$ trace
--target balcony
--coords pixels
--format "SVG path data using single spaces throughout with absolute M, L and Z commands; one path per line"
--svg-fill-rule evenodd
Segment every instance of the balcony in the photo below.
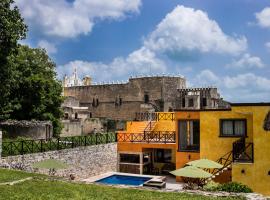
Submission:
M 122 132 L 118 132 L 117 136 L 117 140 L 120 144 L 122 142 L 139 143 L 161 143 L 165 144 L 170 143 L 176 143 L 176 132 L 174 131 L 146 131 L 143 133 L 132 133 Z
M 253 143 L 247 143 L 246 144 L 245 139 L 244 137 L 238 140 L 233 143 L 233 152 L 232 150 L 233 156 L 233 162 L 244 163 L 253 163 L 254 161 L 254 147 Z

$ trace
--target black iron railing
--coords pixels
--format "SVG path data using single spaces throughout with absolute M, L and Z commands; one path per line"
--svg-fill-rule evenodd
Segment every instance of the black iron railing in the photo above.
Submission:
M 142 113 L 138 112 L 140 113 L 135 113 L 135 120 L 138 121 L 159 121 L 163 120 L 170 121 L 174 121 L 175 119 L 175 113 L 169 112 L 164 112 L 150 113 L 146 112 Z
M 136 113 L 135 114 L 135 120 L 138 121 L 156 121 L 157 117 L 157 114 L 156 113 L 142 112 L 138 112 Z
M 156 121 L 149 121 L 149 122 L 144 130 L 144 132 L 151 131 L 153 130 L 156 124 Z
M 242 138 L 233 143 L 233 162 L 249 162 L 253 163 L 254 161 L 254 148 L 253 143 L 247 143 L 246 145 L 245 138 Z
M 85 136 L 64 137 L 60 138 L 52 138 L 48 140 L 43 139 L 35 140 L 30 140 L 10 141 L 2 142 L 2 157 L 9 156 L 36 153 L 63 149 L 74 148 L 84 146 L 88 146 L 93 145 L 110 143 L 118 141 L 117 140 L 116 133 L 96 133 L 98 134 L 93 134 Z
M 123 142 L 148 143 L 175 143 L 176 141 L 176 135 L 175 131 L 146 131 L 143 133 L 128 133 L 124 132 L 120 133 L 117 134 L 117 141 L 119 142 Z

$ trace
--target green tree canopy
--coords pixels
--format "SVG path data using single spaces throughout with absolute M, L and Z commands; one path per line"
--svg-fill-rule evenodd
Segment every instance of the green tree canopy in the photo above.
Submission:
M 25 25 L 17 7 L 13 5 L 14 1 L 12 0 L 1 0 L 0 3 L 0 93 L 1 91 L 0 100 L 0 120 L 8 118 L 11 110 L 10 93 L 11 88 L 14 79 L 13 75 L 14 69 L 13 71 L 12 66 L 8 65 L 8 57 L 13 54 L 16 54 L 18 40 L 25 38 L 27 29 L 26 25 Z
M 18 41 L 26 37 L 27 27 L 24 23 L 23 19 L 20 14 L 18 9 L 14 4 L 14 0 L 1 0 L 0 3 L 0 95 L 0 120 L 4 120 L 10 118 L 20 120 L 30 120 L 34 119 L 39 120 L 48 120 L 52 121 L 54 128 L 54 133 L 59 134 L 61 130 L 60 118 L 62 114 L 60 107 L 62 102 L 61 94 L 62 90 L 61 83 L 56 80 L 55 64 L 48 56 L 45 50 L 39 49 L 33 49 L 27 46 L 22 46 L 18 44 Z
M 62 87 L 60 82 L 56 80 L 55 64 L 49 57 L 44 49 L 34 48 L 30 48 L 27 46 L 19 46 L 18 50 L 18 54 L 10 57 L 10 64 L 15 71 L 14 77 L 16 81 L 13 86 L 11 91 L 13 110 L 11 113 L 11 118 L 19 120 L 30 120 L 34 119 L 41 120 L 50 120 L 53 122 L 54 130 L 54 134 L 59 134 L 61 130 L 61 126 L 59 120 L 62 115 L 62 112 L 60 107 L 64 97 L 61 96 L 62 91 Z

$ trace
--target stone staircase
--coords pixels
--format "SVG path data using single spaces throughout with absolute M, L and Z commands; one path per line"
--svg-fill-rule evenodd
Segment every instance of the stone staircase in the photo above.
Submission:
M 225 172 L 225 171 L 230 170 L 231 170 L 232 165 L 233 161 L 232 156 L 232 151 L 231 151 L 227 153 L 218 159 L 216 162 L 224 166 L 222 167 L 224 168 L 218 169 L 207 169 L 205 170 L 213 175 L 205 181 L 206 183 L 214 179 L 218 176 Z

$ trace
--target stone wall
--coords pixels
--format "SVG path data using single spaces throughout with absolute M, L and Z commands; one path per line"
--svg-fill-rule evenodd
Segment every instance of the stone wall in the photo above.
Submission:
M 81 120 L 62 120 L 61 122 L 63 126 L 62 130 L 61 131 L 61 135 L 59 136 L 64 137 L 77 136 L 81 136 L 82 134 L 82 124 Z
M 150 110 L 148 109 L 159 111 L 167 111 L 175 106 L 177 89 L 185 87 L 185 79 L 181 77 L 157 76 L 159 77 L 152 77 L 130 78 L 128 83 L 118 84 L 108 84 L 68 87 L 64 88 L 64 96 L 68 97 L 69 96 L 77 98 L 80 102 L 80 106 L 87 106 L 93 117 L 103 117 L 111 119 L 117 119 L 134 120 L 136 112 L 145 112 Z M 147 95 L 149 102 L 145 102 L 145 96 Z
M 176 108 L 180 110 L 185 110 L 185 109 L 189 110 L 194 109 L 223 109 L 228 108 L 230 107 L 228 103 L 223 100 L 218 92 L 217 88 L 213 87 L 207 87 L 205 88 L 183 88 L 178 90 L 177 97 L 177 103 Z M 193 106 L 189 105 L 189 100 L 190 100 L 193 99 Z
M 88 134 L 100 132 L 104 132 L 104 126 L 102 122 L 99 118 L 88 118 L 90 119 L 85 119 L 83 123 L 82 129 L 83 129 L 82 131 L 84 135 L 88 135 Z
M 87 178 L 93 176 L 111 171 L 117 171 L 117 143 L 109 143 L 111 144 L 106 144 L 70 149 L 40 153 L 32 154 L 28 154 L 20 156 L 15 156 L 5 157 L 0 160 L 0 167 L 10 167 L 14 166 L 19 163 L 22 163 L 26 171 L 31 172 L 36 172 L 48 174 L 48 170 L 40 170 L 33 169 L 32 164 L 36 162 L 48 159 L 56 159 L 61 161 L 69 165 L 69 168 L 61 170 L 56 170 L 56 176 L 68 177 L 72 174 L 78 179 Z
M 52 137 L 53 135 L 53 127 L 51 122 L 49 121 L 34 121 L 36 120 L 31 121 L 23 120 L 19 121 L 15 120 L 8 120 L 0 123 L 0 128 L 8 133 L 8 136 L 13 138 L 20 137 L 28 137 L 32 139 L 48 139 Z

